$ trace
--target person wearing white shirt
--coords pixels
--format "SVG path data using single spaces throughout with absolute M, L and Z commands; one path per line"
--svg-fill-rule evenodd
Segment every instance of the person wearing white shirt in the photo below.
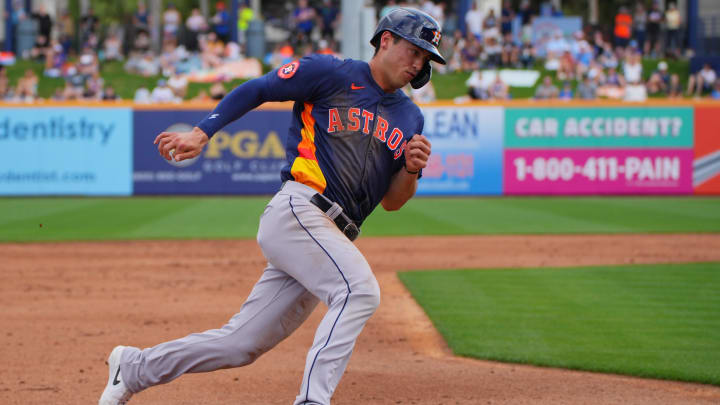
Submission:
M 477 6 L 475 2 L 472 2 L 471 9 L 466 13 L 465 17 L 465 21 L 468 31 L 472 32 L 478 39 L 482 39 L 483 25 L 483 15 L 481 11 L 477 9 Z
M 706 63 L 701 70 L 694 75 L 690 75 L 688 85 L 688 94 L 692 94 L 694 92 L 696 97 L 700 97 L 703 91 L 712 91 L 713 86 L 717 78 L 716 72 L 715 71 L 710 64 Z
M 173 102 L 177 100 L 173 92 L 167 85 L 166 80 L 159 80 L 156 88 L 151 92 L 150 97 L 151 102 L 156 103 L 166 103 Z
M 627 83 L 632 84 L 636 84 L 642 82 L 642 66 L 639 53 L 633 51 L 628 57 L 625 64 L 623 66 L 623 72 Z

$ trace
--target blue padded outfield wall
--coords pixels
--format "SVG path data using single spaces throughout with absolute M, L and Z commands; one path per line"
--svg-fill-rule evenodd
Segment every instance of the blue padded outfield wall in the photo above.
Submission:
M 126 108 L 1 108 L 0 113 L 0 195 L 132 195 L 132 148 L 133 139 L 131 127 L 132 109 Z
M 544 103 L 508 105 L 438 105 L 422 107 L 425 119 L 424 133 L 432 143 L 432 153 L 418 190 L 418 195 L 497 195 L 520 194 L 544 195 L 605 194 L 720 194 L 720 138 L 716 135 L 720 120 L 720 103 L 685 103 L 673 106 L 650 102 L 640 105 L 599 103 L 593 106 Z M 198 159 L 190 166 L 179 168 L 172 166 L 159 155 L 153 141 L 160 132 L 189 130 L 208 113 L 211 109 L 188 109 L 183 106 L 111 107 L 81 106 L 0 108 L 0 196 L 31 195 L 266 195 L 274 193 L 280 186 L 280 171 L 285 163 L 285 138 L 292 118 L 289 104 L 278 109 L 266 108 L 254 110 L 216 134 Z

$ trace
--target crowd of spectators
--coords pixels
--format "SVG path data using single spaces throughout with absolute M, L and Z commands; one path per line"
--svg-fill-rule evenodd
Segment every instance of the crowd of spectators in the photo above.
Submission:
M 501 86 L 499 75 L 496 81 L 481 80 L 480 70 L 491 70 L 505 68 L 538 70 L 540 63 L 548 74 L 535 89 L 534 99 L 590 99 L 603 98 L 642 101 L 651 95 L 678 98 L 685 95 L 699 97 L 707 93 L 712 97 L 720 97 L 715 89 L 720 87 L 712 67 L 708 66 L 688 78 L 688 87 L 684 94 L 679 75 L 668 73 L 668 63 L 662 58 L 675 60 L 685 56 L 681 44 L 681 17 L 676 5 L 670 1 L 663 11 L 659 2 L 654 0 L 649 10 L 639 0 L 631 11 L 626 7 L 619 8 L 610 34 L 599 27 L 586 26 L 569 36 L 558 29 L 544 44 L 544 58 L 538 58 L 539 53 L 532 41 L 532 22 L 539 14 L 531 8 L 529 0 L 522 0 L 519 8 L 515 9 L 510 0 L 504 0 L 499 17 L 493 10 L 483 13 L 473 4 L 464 17 L 467 29 L 464 35 L 458 30 L 454 32 L 452 43 L 447 51 L 449 58 L 447 70 L 473 72 L 467 83 L 468 95 L 462 99 L 500 99 L 508 97 L 505 92 L 494 92 L 492 88 Z M 650 73 L 643 70 L 643 58 L 661 59 Z M 561 16 L 560 11 L 546 7 L 544 16 Z M 522 28 L 519 33 L 513 31 L 512 21 L 518 19 Z
M 550 7 L 534 9 L 529 0 L 503 1 L 499 12 L 479 10 L 475 1 L 464 15 L 458 16 L 444 1 L 426 0 L 403 1 L 388 0 L 378 13 L 380 19 L 396 7 L 416 7 L 433 16 L 443 27 L 442 53 L 449 62 L 446 66 L 435 66 L 437 72 L 469 72 L 467 99 L 510 99 L 510 87 L 499 74 L 484 77 L 482 71 L 506 69 L 537 71 L 541 68 L 548 74 L 540 78 L 534 94 L 535 99 L 588 99 L 605 98 L 639 101 L 651 96 L 681 97 L 709 95 L 720 98 L 720 84 L 712 67 L 708 66 L 687 78 L 687 89 L 680 88 L 684 78 L 668 73 L 668 61 L 684 57 L 681 34 L 682 20 L 675 4 L 670 1 L 664 11 L 657 0 L 647 10 L 640 0 L 632 8 L 620 7 L 611 30 L 587 26 L 569 36 L 558 29 L 542 45 L 542 50 L 533 42 L 532 21 L 539 16 L 562 16 L 561 12 Z M 238 17 L 238 41 L 231 41 L 230 15 L 224 2 L 215 3 L 213 12 L 206 16 L 197 7 L 185 15 L 169 2 L 161 14 L 161 21 L 153 21 L 143 0 L 123 22 L 103 26 L 91 7 L 76 21 L 64 10 L 54 22 L 41 4 L 32 14 L 22 14 L 22 2 L 14 1 L 17 10 L 12 19 L 34 19 L 38 28 L 34 46 L 24 56 L 44 64 L 43 76 L 64 79 L 64 85 L 54 91 L 53 100 L 89 100 L 118 99 L 115 89 L 105 83 L 101 69 L 105 61 L 120 61 L 128 73 L 148 77 L 163 76 L 151 88 L 141 87 L 135 93 L 135 102 L 176 102 L 188 98 L 188 81 L 196 79 L 196 72 L 212 72 L 201 79 L 213 85 L 194 98 L 201 100 L 220 99 L 226 92 L 224 82 L 232 78 L 231 73 L 245 68 L 235 63 L 245 61 L 247 29 L 254 16 L 246 2 L 241 1 Z M 331 54 L 339 57 L 337 35 L 341 18 L 338 0 L 296 0 L 283 21 L 289 32 L 288 39 L 275 44 L 262 60 L 267 66 L 276 67 L 311 53 Z M 4 69 L 0 73 L 0 99 L 8 101 L 31 101 L 37 97 L 39 78 L 31 69 L 12 86 Z M 422 89 L 407 89 L 407 93 L 417 102 L 433 101 L 437 95 L 431 83 Z M 650 72 L 644 71 L 643 58 L 660 59 Z M 153 29 L 159 29 L 160 48 L 153 47 Z

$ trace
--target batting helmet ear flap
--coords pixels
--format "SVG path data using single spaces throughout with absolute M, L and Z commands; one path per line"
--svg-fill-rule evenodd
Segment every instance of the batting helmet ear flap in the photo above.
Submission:
M 429 62 L 426 62 L 420 72 L 410 81 L 412 88 L 417 89 L 421 88 L 430 81 L 432 73 L 432 68 Z

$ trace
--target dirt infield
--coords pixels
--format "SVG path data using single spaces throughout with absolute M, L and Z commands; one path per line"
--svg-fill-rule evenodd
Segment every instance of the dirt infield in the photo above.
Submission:
M 147 242 L 31 244 L 0 244 L 0 404 L 96 404 L 108 376 L 104 360 L 116 343 L 145 347 L 192 332 L 219 327 L 240 307 L 265 264 L 254 241 L 155 241 Z M 382 290 L 382 304 L 359 339 L 346 374 L 336 392 L 333 404 L 712 404 L 720 403 L 720 387 L 488 362 L 453 357 L 420 308 L 416 305 L 395 275 L 398 270 L 479 267 L 523 267 L 642 263 L 720 261 L 720 235 L 600 235 L 592 236 L 529 236 L 418 238 L 361 238 L 358 243 L 374 270 Z M 203 374 L 186 375 L 171 384 L 150 389 L 132 399 L 133 404 L 291 404 L 299 387 L 305 355 L 325 308 L 321 308 L 292 336 L 248 367 Z

